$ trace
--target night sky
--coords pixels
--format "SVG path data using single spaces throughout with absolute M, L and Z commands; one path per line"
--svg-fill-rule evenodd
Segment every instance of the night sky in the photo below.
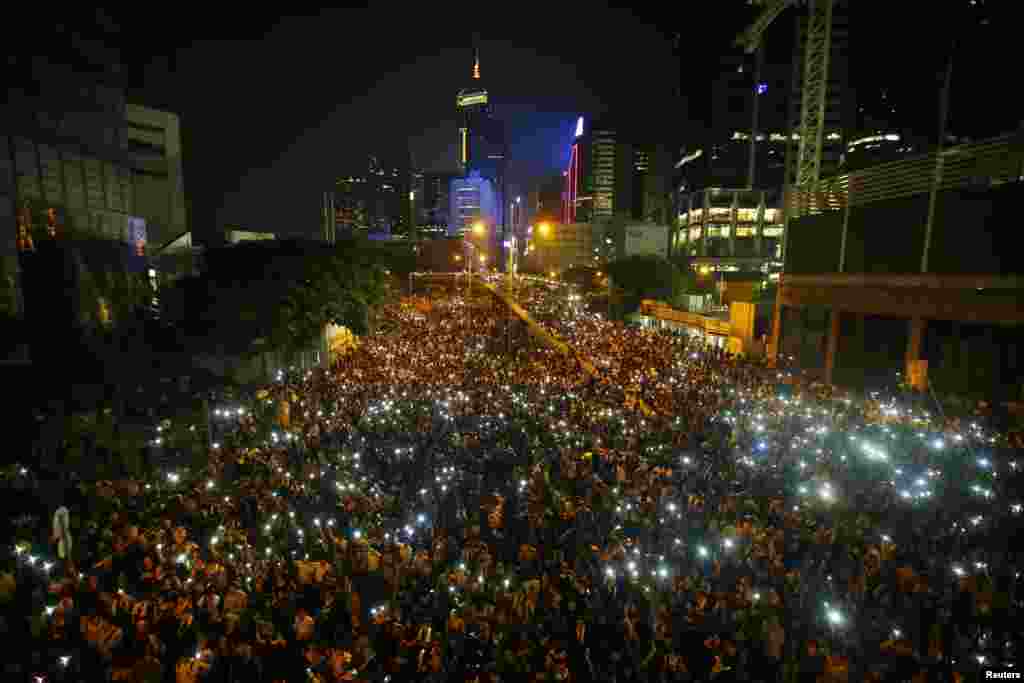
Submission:
M 509 127 L 511 194 L 525 193 L 534 182 L 565 167 L 576 116 L 609 112 L 663 134 L 666 143 L 681 143 L 689 130 L 707 120 L 710 82 L 733 38 L 755 13 L 744 0 L 701 3 L 698 11 L 606 9 L 593 2 L 566 9 L 560 4 L 509 6 L 502 13 L 477 5 L 432 5 L 430 9 L 330 10 L 315 16 L 279 18 L 248 7 L 236 17 L 180 16 L 165 24 L 148 13 L 100 15 L 85 12 L 45 45 L 55 46 L 81 33 L 105 45 L 111 55 L 120 52 L 131 101 L 177 112 L 182 120 L 186 187 L 193 229 L 200 233 L 228 224 L 283 233 L 315 233 L 319 228 L 319 198 L 338 175 L 362 172 L 367 153 L 402 160 L 411 150 L 418 166 L 431 170 L 453 169 L 456 151 L 455 94 L 470 76 L 473 34 L 479 32 L 483 74 L 497 115 Z M 935 106 L 948 37 L 963 30 L 963 15 L 948 11 L 925 32 L 910 9 L 896 17 L 890 4 L 885 18 L 873 13 L 853 26 L 859 95 L 870 95 L 875 85 L 895 90 L 905 116 L 934 129 Z M 1019 120 L 1019 106 L 992 97 L 985 80 L 968 76 L 994 61 L 988 51 L 1003 44 L 993 63 L 1012 58 L 1013 40 L 999 41 L 991 33 L 1014 25 L 997 19 L 984 36 L 964 40 L 952 120 Z M 683 35 L 678 56 L 673 54 L 673 33 Z M 683 97 L 676 96 L 682 71 Z
M 641 112 L 662 128 L 678 120 L 678 60 L 672 54 L 671 33 L 679 28 L 677 15 L 638 17 L 628 10 L 600 10 L 589 4 L 578 12 L 539 5 L 502 19 L 468 4 L 464 11 L 375 11 L 331 10 L 314 17 L 247 19 L 223 34 L 238 40 L 201 40 L 201 21 L 186 30 L 192 41 L 143 46 L 134 64 L 132 98 L 143 103 L 180 112 L 185 140 L 185 181 L 195 230 L 226 223 L 281 232 L 307 232 L 319 225 L 319 196 L 339 174 L 362 171 L 367 153 L 404 158 L 410 146 L 417 164 L 427 169 L 453 169 L 456 151 L 455 94 L 471 74 L 473 31 L 480 33 L 482 68 L 497 116 L 509 125 L 511 193 L 525 192 L 537 178 L 564 169 L 576 116 L 606 111 Z M 703 43 L 689 45 L 697 60 L 709 55 Z M 118 16 L 124 34 L 132 20 Z M 722 7 L 708 17 L 728 15 Z M 742 11 L 743 1 L 730 3 Z

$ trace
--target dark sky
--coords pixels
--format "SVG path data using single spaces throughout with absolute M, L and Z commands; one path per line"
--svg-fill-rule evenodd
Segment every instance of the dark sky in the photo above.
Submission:
M 601 9 L 594 3 L 566 11 L 553 4 L 522 9 L 506 17 L 484 15 L 479 4 L 430 12 L 392 8 L 387 11 L 332 10 L 313 17 L 250 19 L 223 34 L 233 40 L 192 40 L 189 45 L 148 48 L 151 54 L 162 52 L 171 59 L 153 59 L 141 72 L 135 99 L 180 112 L 186 145 L 185 181 L 196 226 L 230 223 L 288 233 L 318 222 L 320 193 L 340 174 L 363 169 L 368 152 L 404 157 L 410 145 L 418 165 L 439 170 L 454 166 L 456 133 L 454 99 L 470 73 L 473 31 L 479 31 L 483 74 L 490 90 L 496 116 L 507 123 L 511 145 L 510 180 L 514 192 L 523 192 L 535 178 L 563 169 L 577 115 L 605 110 L 641 113 L 655 126 L 677 121 L 678 60 L 673 57 L 670 33 L 679 28 L 680 15 L 638 17 L 628 10 Z M 728 27 L 726 5 L 743 8 L 741 0 L 731 0 L 706 16 Z M 702 40 L 688 45 L 696 60 L 706 58 L 709 46 Z
M 452 167 L 455 155 L 454 95 L 469 75 L 474 31 L 480 34 L 482 69 L 496 113 L 509 126 L 511 192 L 525 192 L 534 181 L 564 168 L 577 115 L 608 112 L 664 134 L 665 142 L 681 142 L 693 123 L 707 119 L 710 82 L 734 36 L 755 13 L 744 0 L 719 0 L 687 12 L 677 4 L 662 10 L 609 9 L 596 3 L 508 6 L 500 13 L 479 4 L 431 5 L 427 10 L 391 5 L 385 10 L 330 10 L 314 16 L 280 18 L 249 6 L 235 16 L 204 14 L 161 15 L 159 29 L 150 13 L 114 13 L 99 21 L 89 9 L 46 42 L 33 39 L 33 45 L 57 45 L 78 30 L 120 52 L 132 101 L 178 112 L 182 120 L 186 186 L 193 228 L 200 233 L 228 224 L 284 233 L 309 233 L 318 229 L 320 195 L 338 175 L 362 171 L 369 152 L 404 159 L 411 148 L 418 165 L 432 170 Z M 891 2 L 884 20 L 870 12 L 854 23 L 853 51 L 861 96 L 886 83 L 909 114 L 932 129 L 947 40 L 963 31 L 965 13 L 1002 5 L 992 0 L 952 0 L 940 18 L 924 30 L 911 8 L 896 16 Z M 994 32 L 1012 30 L 1013 21 L 997 19 L 982 34 L 961 43 L 952 121 L 986 118 L 1018 121 L 1020 109 L 1004 87 L 993 96 L 991 75 L 1015 65 L 1014 41 Z M 673 56 L 673 33 L 681 33 L 679 55 Z M 772 26 L 769 43 L 786 30 Z M 683 98 L 675 97 L 682 70 Z

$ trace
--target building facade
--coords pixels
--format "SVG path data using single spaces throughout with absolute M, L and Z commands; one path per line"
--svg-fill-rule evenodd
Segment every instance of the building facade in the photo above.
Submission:
M 537 272 L 560 272 L 573 266 L 594 266 L 593 254 L 594 228 L 590 223 L 565 224 L 561 223 L 545 223 L 535 227 L 532 241 L 525 262 L 526 268 Z
M 370 203 L 368 199 L 369 193 L 369 178 L 364 175 L 343 177 L 336 180 L 334 196 L 334 203 L 336 215 L 336 231 L 339 236 L 350 237 L 360 234 L 364 234 L 368 231 L 370 223 L 369 219 Z
M 420 234 L 424 237 L 441 237 L 447 235 L 451 216 L 451 194 L 452 180 L 456 178 L 459 174 L 446 172 L 438 173 L 424 173 L 422 200 L 419 205 L 420 209 Z
M 533 215 L 533 219 L 535 223 L 541 220 L 554 221 L 560 220 L 564 207 L 564 198 L 565 178 L 564 173 L 546 179 L 539 184 L 536 194 Z
M 673 248 L 688 254 L 695 263 L 715 269 L 720 266 L 730 270 L 760 271 L 777 274 L 781 268 L 781 242 L 784 230 L 780 193 L 761 190 L 729 189 L 713 188 L 685 195 L 682 212 L 678 215 L 678 228 L 673 239 Z
M 33 251 L 40 227 L 51 238 L 72 235 L 83 241 L 109 241 L 124 253 L 123 267 L 142 272 L 147 268 L 147 242 L 171 238 L 186 222 L 178 126 L 175 115 L 127 104 L 123 90 L 115 83 L 82 76 L 69 67 L 35 59 L 27 68 L 33 74 L 31 87 L 11 86 L 0 110 L 0 223 L 5 226 L 1 242 L 5 295 L 18 311 L 23 306 L 20 253 Z
M 461 177 L 451 181 L 450 202 L 451 208 L 448 230 L 449 236 L 471 236 L 487 254 L 491 264 L 504 265 L 503 247 L 506 237 L 506 175 L 507 149 L 504 125 L 493 116 L 490 101 L 490 95 L 482 78 L 479 53 L 474 49 L 471 77 L 467 85 L 458 92 L 456 98 L 456 110 L 459 123 L 458 160 Z M 486 234 L 475 234 L 472 228 L 480 224 Z
M 175 114 L 128 103 L 126 107 L 126 136 L 128 149 L 137 156 L 137 163 L 133 173 L 135 210 L 147 218 L 147 238 L 153 245 L 161 245 L 187 231 L 187 227 L 179 119 Z
M 338 237 L 375 234 L 379 235 L 406 234 L 412 226 L 410 207 L 410 192 L 414 192 L 413 185 L 414 180 L 413 171 L 401 163 L 387 161 L 376 155 L 369 155 L 365 172 L 338 178 L 335 183 L 334 198 L 337 232 Z
M 671 216 L 671 157 L 667 147 L 659 143 L 645 141 L 641 135 L 607 121 L 589 122 L 586 117 L 579 117 L 570 148 L 569 166 L 563 174 L 562 207 L 559 218 L 563 223 L 584 222 L 603 223 L 615 217 L 627 220 L 667 223 Z
M 1020 305 L 1024 291 L 1016 245 L 1017 208 L 1023 196 L 1024 147 L 1020 133 L 952 148 L 940 156 L 932 153 L 858 171 L 838 178 L 830 202 L 801 201 L 808 210 L 790 218 L 785 268 L 778 290 L 769 356 L 788 355 L 798 357 L 803 368 L 820 368 L 827 382 L 859 385 L 871 382 L 895 383 L 897 373 L 913 378 L 920 388 L 932 381 L 939 393 L 978 394 L 1019 401 L 1024 370 L 1024 314 Z M 819 194 L 818 188 L 797 188 L 799 192 Z
M 467 177 L 457 177 L 451 180 L 450 200 L 449 237 L 462 237 L 472 234 L 477 223 L 482 223 L 490 242 L 496 240 L 497 229 L 502 225 L 502 207 L 499 194 L 492 180 L 475 171 L 471 171 Z
M 458 159 L 460 171 L 465 178 L 476 172 L 482 177 L 490 180 L 498 195 L 499 203 L 504 203 L 507 149 L 504 127 L 502 123 L 493 117 L 489 94 L 481 75 L 479 52 L 474 50 L 471 79 L 467 86 L 459 91 L 456 98 L 456 109 L 459 122 Z
M 670 229 L 667 225 L 646 224 L 634 224 L 626 225 L 624 231 L 624 253 L 625 257 L 644 255 L 668 258 Z

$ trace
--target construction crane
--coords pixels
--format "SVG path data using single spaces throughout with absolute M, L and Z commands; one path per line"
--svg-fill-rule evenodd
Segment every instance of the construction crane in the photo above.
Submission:
M 799 125 L 799 143 L 797 159 L 795 184 L 799 187 L 813 186 L 819 180 L 824 134 L 824 117 L 831 45 L 831 35 L 833 0 L 750 0 L 751 4 L 765 7 L 759 17 L 742 33 L 736 38 L 734 45 L 741 47 L 749 54 L 759 50 L 764 32 L 779 15 L 791 6 L 807 5 L 809 10 L 803 65 L 801 111 Z M 788 191 L 791 177 L 787 169 L 786 182 Z

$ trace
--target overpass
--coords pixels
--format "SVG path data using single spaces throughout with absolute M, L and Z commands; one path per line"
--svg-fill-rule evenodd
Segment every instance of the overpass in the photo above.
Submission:
M 505 286 L 500 288 L 492 283 L 478 280 L 474 287 L 482 286 L 510 314 L 510 318 L 518 320 L 524 327 L 528 335 L 544 346 L 555 350 L 564 355 L 576 358 L 586 373 L 599 382 L 603 377 L 600 370 L 585 356 L 536 321 L 524 307 L 516 301 L 510 291 L 510 280 L 503 278 Z M 410 283 L 413 277 L 429 282 L 458 282 L 460 276 L 465 277 L 463 273 L 412 273 L 410 277 Z M 636 396 L 635 403 L 639 410 L 647 416 L 652 416 L 657 413 L 640 398 Z
M 903 346 L 903 370 L 917 388 L 926 389 L 928 372 L 940 372 L 947 391 L 982 393 L 1003 390 L 1019 395 L 1020 373 L 1014 360 L 1024 332 L 1024 280 L 1017 256 L 1020 201 L 1024 192 L 1024 132 L 946 148 L 794 187 L 789 194 L 784 270 L 778 285 L 768 357 L 774 361 L 782 347 L 798 351 L 807 363 L 821 363 L 826 383 L 832 383 L 837 371 L 848 379 L 862 380 L 866 370 L 885 374 L 901 364 L 898 347 Z M 984 329 L 984 345 L 962 333 L 962 324 Z M 816 349 L 808 337 L 820 339 Z

